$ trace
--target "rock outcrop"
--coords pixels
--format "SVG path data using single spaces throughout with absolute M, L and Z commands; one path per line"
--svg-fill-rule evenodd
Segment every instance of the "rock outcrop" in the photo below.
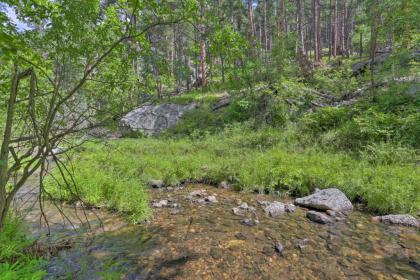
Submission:
M 350 213 L 353 209 L 352 203 L 350 201 L 346 196 L 346 195 L 339 190 L 335 188 L 329 188 L 331 189 L 317 190 L 314 194 L 304 197 L 295 199 L 295 204 L 306 207 L 325 211 L 332 210 L 337 212 Z
M 192 103 L 192 104 L 183 105 L 179 104 L 167 104 L 149 105 L 145 105 L 130 112 L 121 119 L 120 124 L 123 134 L 126 134 L 130 132 L 141 132 L 147 135 L 152 135 L 174 126 L 180 119 L 184 113 L 192 110 L 196 108 L 196 104 Z

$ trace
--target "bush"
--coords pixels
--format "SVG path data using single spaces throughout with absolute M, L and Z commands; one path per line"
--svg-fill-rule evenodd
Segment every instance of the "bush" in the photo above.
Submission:
M 352 115 L 349 108 L 343 107 L 325 107 L 320 109 L 313 113 L 308 113 L 303 116 L 300 123 L 304 132 L 316 135 L 323 132 L 337 128 L 350 119 Z
M 419 153 L 415 149 L 400 145 L 397 145 L 383 142 L 381 143 L 375 143 L 367 145 L 361 152 L 362 159 L 366 160 L 371 163 L 380 165 L 401 164 L 412 164 L 420 161 Z

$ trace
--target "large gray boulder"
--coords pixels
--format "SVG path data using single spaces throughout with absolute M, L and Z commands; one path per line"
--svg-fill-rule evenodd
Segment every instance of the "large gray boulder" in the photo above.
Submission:
M 125 133 L 138 131 L 148 135 L 152 135 L 174 126 L 185 112 L 190 111 L 196 108 L 196 104 L 193 103 L 184 105 L 178 104 L 169 104 L 145 105 L 130 112 L 123 117 L 120 122 L 120 125 Z
M 296 199 L 295 202 L 298 205 L 306 207 L 321 210 L 325 210 L 323 211 L 330 210 L 346 213 L 351 212 L 353 208 L 352 204 L 346 196 L 346 195 L 339 190 L 335 188 L 328 188 L 330 189 L 318 190 L 313 194 L 308 196 Z

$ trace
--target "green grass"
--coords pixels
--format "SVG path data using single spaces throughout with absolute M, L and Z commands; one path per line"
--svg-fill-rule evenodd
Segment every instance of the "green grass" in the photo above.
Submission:
M 282 193 L 297 195 L 305 195 L 317 188 L 337 187 L 347 194 L 353 201 L 363 201 L 371 211 L 382 213 L 415 213 L 420 210 L 420 168 L 413 164 L 372 164 L 370 160 L 356 159 L 345 153 L 336 153 L 326 152 L 316 147 L 301 147 L 296 140 L 297 132 L 292 128 L 282 130 L 268 129 L 253 131 L 244 124 L 229 127 L 220 133 L 200 139 L 127 139 L 115 141 L 108 144 L 99 143 L 87 145 L 85 150 L 74 155 L 75 161 L 74 168 L 76 181 L 82 197 L 89 202 L 96 205 L 104 205 L 132 215 L 136 218 L 149 214 L 147 207 L 146 182 L 150 179 L 163 179 L 167 185 L 173 185 L 192 179 L 216 184 L 221 181 L 228 180 L 240 191 L 267 191 L 275 194 Z M 57 199 L 71 199 L 69 193 L 64 192 L 50 179 L 49 189 Z
M 43 267 L 44 261 L 41 259 L 24 253 L 24 249 L 28 247 L 32 242 L 26 235 L 26 230 L 22 223 L 16 218 L 10 217 L 6 219 L 5 226 L 2 233 L 0 235 L 0 279 L 5 280 L 33 280 L 42 279 L 45 274 Z

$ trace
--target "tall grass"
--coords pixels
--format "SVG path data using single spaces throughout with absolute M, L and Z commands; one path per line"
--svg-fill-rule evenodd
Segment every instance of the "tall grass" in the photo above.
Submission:
M 32 242 L 26 235 L 26 230 L 21 221 L 16 218 L 10 216 L 6 220 L 3 230 L 0 234 L 0 279 L 5 280 L 32 280 L 43 279 L 45 272 L 43 269 L 44 260 L 32 256 L 28 254 L 25 254 L 24 249 L 29 246 Z
M 317 188 L 337 187 L 347 194 L 350 199 L 364 202 L 371 211 L 386 213 L 390 212 L 415 213 L 420 210 L 420 168 L 413 164 L 395 164 L 372 163 L 366 159 L 356 159 L 345 153 L 326 152 L 316 147 L 301 147 L 296 140 L 296 132 L 291 129 L 280 130 L 276 129 L 268 129 L 253 131 L 243 124 L 229 127 L 220 133 L 200 139 L 127 139 L 115 141 L 105 144 L 100 142 L 88 145 L 84 150 L 74 154 L 74 163 L 75 178 L 83 198 L 96 205 L 103 205 L 131 214 L 134 219 L 148 214 L 146 184 L 149 179 L 162 179 L 168 185 L 175 185 L 187 180 L 197 180 L 216 184 L 221 181 L 228 180 L 240 191 L 281 193 L 286 192 L 293 195 L 305 195 Z M 50 179 L 48 187 L 55 197 L 61 199 L 72 199 L 68 192 L 64 192 Z

